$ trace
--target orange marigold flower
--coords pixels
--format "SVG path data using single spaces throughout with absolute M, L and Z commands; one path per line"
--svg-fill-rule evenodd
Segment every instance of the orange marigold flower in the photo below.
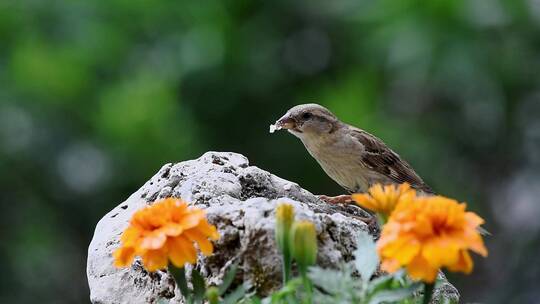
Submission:
M 404 183 L 398 186 L 396 185 L 385 185 L 384 188 L 381 184 L 377 184 L 369 188 L 368 193 L 358 193 L 352 195 L 352 199 L 360 206 L 386 216 L 390 215 L 399 202 L 407 200 L 408 201 L 415 198 L 416 192 L 408 183 Z
M 420 197 L 410 201 L 398 204 L 383 229 L 377 247 L 382 263 L 381 267 L 384 271 L 394 272 L 404 265 L 412 279 L 433 283 L 440 268 L 445 267 L 451 271 L 469 274 L 473 268 L 473 262 L 469 254 L 469 249 L 483 256 L 487 256 L 488 252 L 477 229 L 485 221 L 473 212 L 465 212 L 466 204 L 440 196 L 432 196 L 428 197 Z
M 177 267 L 183 267 L 185 263 L 196 263 L 197 253 L 194 243 L 198 245 L 199 250 L 205 255 L 210 255 L 213 251 L 212 243 L 207 239 L 217 240 L 219 236 L 216 227 L 208 223 L 203 210 L 196 208 L 189 208 L 185 202 L 176 198 L 167 198 L 142 209 L 136 212 L 132 217 L 129 225 L 121 236 L 121 247 L 113 253 L 115 267 L 125 267 L 131 265 L 135 256 L 141 256 L 144 267 L 151 272 L 167 267 L 169 260 Z

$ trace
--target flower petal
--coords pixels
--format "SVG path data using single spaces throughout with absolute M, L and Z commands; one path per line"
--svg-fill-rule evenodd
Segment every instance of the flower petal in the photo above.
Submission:
M 476 214 L 472 212 L 466 212 L 465 214 L 465 218 L 468 224 L 473 227 L 475 228 L 481 225 L 485 222 L 481 217 Z
M 133 247 L 120 247 L 115 251 L 113 252 L 114 264 L 115 266 L 120 268 L 122 267 L 126 267 L 132 264 L 133 261 L 135 256 L 135 251 Z
M 145 269 L 151 272 L 157 271 L 157 270 L 166 268 L 168 263 L 167 253 L 166 250 L 165 250 L 159 249 L 161 250 L 147 250 L 142 256 L 143 266 L 144 264 Z
M 185 231 L 185 235 L 192 241 L 197 243 L 202 253 L 207 256 L 211 255 L 213 252 L 213 247 L 211 243 L 204 234 L 203 234 L 195 228 L 194 229 L 190 229 Z
M 440 268 L 445 265 L 451 265 L 455 264 L 458 260 L 459 256 L 459 247 L 454 244 L 450 239 L 444 238 L 432 238 L 424 244 L 422 250 L 422 256 L 432 267 L 436 268 Z
M 358 205 L 366 209 L 374 211 L 375 207 L 371 202 L 371 198 L 368 194 L 362 193 L 354 193 L 356 194 L 352 194 L 351 197 Z
M 485 246 L 482 238 L 478 231 L 475 229 L 466 229 L 463 234 L 462 237 L 463 239 L 466 243 L 467 247 L 479 254 L 485 257 L 489 254 Z
M 160 228 L 160 230 L 164 235 L 169 236 L 176 236 L 180 235 L 183 231 L 184 230 L 182 225 L 177 223 L 171 222 L 169 223 L 167 223 L 164 227 Z
M 188 262 L 189 258 L 186 253 L 182 244 L 178 237 L 174 237 L 176 238 L 169 238 L 167 242 L 167 246 L 169 250 L 169 257 L 171 261 L 175 266 L 180 268 L 183 267 Z
M 215 240 L 219 239 L 220 236 L 218 232 L 216 227 L 214 225 L 210 225 L 206 219 L 201 220 L 197 226 L 197 230 L 198 228 L 203 234 L 207 235 L 210 239 Z
M 390 242 L 383 246 L 379 247 L 379 252 L 382 257 L 391 257 L 397 260 L 402 265 L 409 263 L 419 252 L 421 248 L 419 242 L 411 236 L 405 236 L 395 240 L 394 242 Z
M 178 249 L 184 254 L 186 259 L 188 263 L 192 263 L 190 264 L 196 263 L 197 259 L 197 253 L 192 242 L 188 240 L 185 236 L 181 235 L 179 236 L 174 238 L 175 246 L 175 250 Z
M 434 282 L 437 276 L 438 268 L 435 268 L 430 265 L 427 260 L 425 260 L 421 255 L 417 255 L 407 266 L 407 271 L 413 280 L 421 280 L 430 283 Z
M 457 263 L 452 264 L 447 267 L 450 271 L 457 272 L 462 272 L 468 274 L 472 273 L 473 267 L 473 262 L 467 250 L 461 250 L 459 253 L 459 257 Z
M 165 234 L 161 231 L 160 230 L 156 230 L 149 233 L 141 239 L 140 248 L 147 250 L 149 249 L 152 250 L 158 249 L 162 247 L 164 245 L 167 238 Z
M 395 259 L 389 258 L 391 259 L 385 259 L 381 264 L 381 270 L 391 273 L 392 273 L 400 269 L 401 266 L 399 262 Z
M 188 213 L 187 213 L 180 219 L 180 223 L 185 230 L 192 228 L 198 225 L 201 220 L 205 217 L 205 213 L 203 210 L 199 209 L 193 209 Z
M 413 228 L 415 232 L 416 233 L 421 236 L 428 236 L 433 235 L 434 231 L 433 230 L 433 226 L 432 219 L 427 216 L 423 214 L 420 214 L 416 217 Z
M 138 243 L 139 240 L 141 236 L 141 230 L 136 228 L 137 227 L 130 226 L 122 233 L 121 237 L 121 241 L 123 246 L 133 246 Z

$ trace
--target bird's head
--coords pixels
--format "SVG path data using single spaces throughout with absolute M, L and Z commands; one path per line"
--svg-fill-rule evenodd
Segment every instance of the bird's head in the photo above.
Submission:
M 291 133 L 299 138 L 303 138 L 307 136 L 320 136 L 331 133 L 338 127 L 339 121 L 336 116 L 323 106 L 316 104 L 301 104 L 303 105 L 298 105 L 292 108 L 276 122 L 275 129 L 286 129 Z

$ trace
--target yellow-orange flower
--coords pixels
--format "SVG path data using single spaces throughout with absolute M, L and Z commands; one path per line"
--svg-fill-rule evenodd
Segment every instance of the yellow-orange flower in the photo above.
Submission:
M 394 272 L 404 265 L 411 277 L 416 280 L 420 280 L 431 283 L 435 280 L 439 269 L 445 266 L 449 271 L 469 273 L 473 270 L 473 262 L 469 254 L 469 249 L 485 257 L 488 253 L 477 228 L 485 221 L 473 212 L 465 212 L 466 204 L 440 196 L 432 196 L 430 197 L 420 197 L 410 201 L 398 204 L 383 229 L 377 245 L 378 252 L 382 261 L 382 269 L 389 272 Z
M 353 194 L 352 199 L 360 206 L 386 216 L 390 215 L 399 202 L 404 201 L 409 201 L 415 198 L 416 192 L 415 190 L 411 188 L 409 184 L 405 183 L 398 186 L 396 185 L 385 185 L 384 188 L 381 184 L 377 184 L 369 188 L 368 193 L 361 193 Z
M 213 251 L 212 243 L 207 239 L 217 240 L 219 235 L 215 226 L 209 224 L 206 219 L 204 210 L 196 208 L 188 208 L 187 204 L 180 199 L 174 198 L 168 198 L 157 202 L 136 212 L 132 217 L 129 225 L 121 236 L 121 247 L 113 253 L 115 267 L 125 267 L 131 265 L 135 256 L 141 256 L 144 267 L 150 272 L 165 268 L 169 261 L 177 267 L 183 267 L 185 263 L 196 263 L 197 254 L 194 243 L 198 245 L 199 250 L 205 255 L 210 255 Z

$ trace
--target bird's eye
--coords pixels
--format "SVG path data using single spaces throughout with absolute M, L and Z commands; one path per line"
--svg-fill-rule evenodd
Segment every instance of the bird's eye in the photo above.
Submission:
M 302 119 L 306 120 L 311 118 L 312 116 L 312 114 L 308 112 L 306 112 L 302 114 Z

